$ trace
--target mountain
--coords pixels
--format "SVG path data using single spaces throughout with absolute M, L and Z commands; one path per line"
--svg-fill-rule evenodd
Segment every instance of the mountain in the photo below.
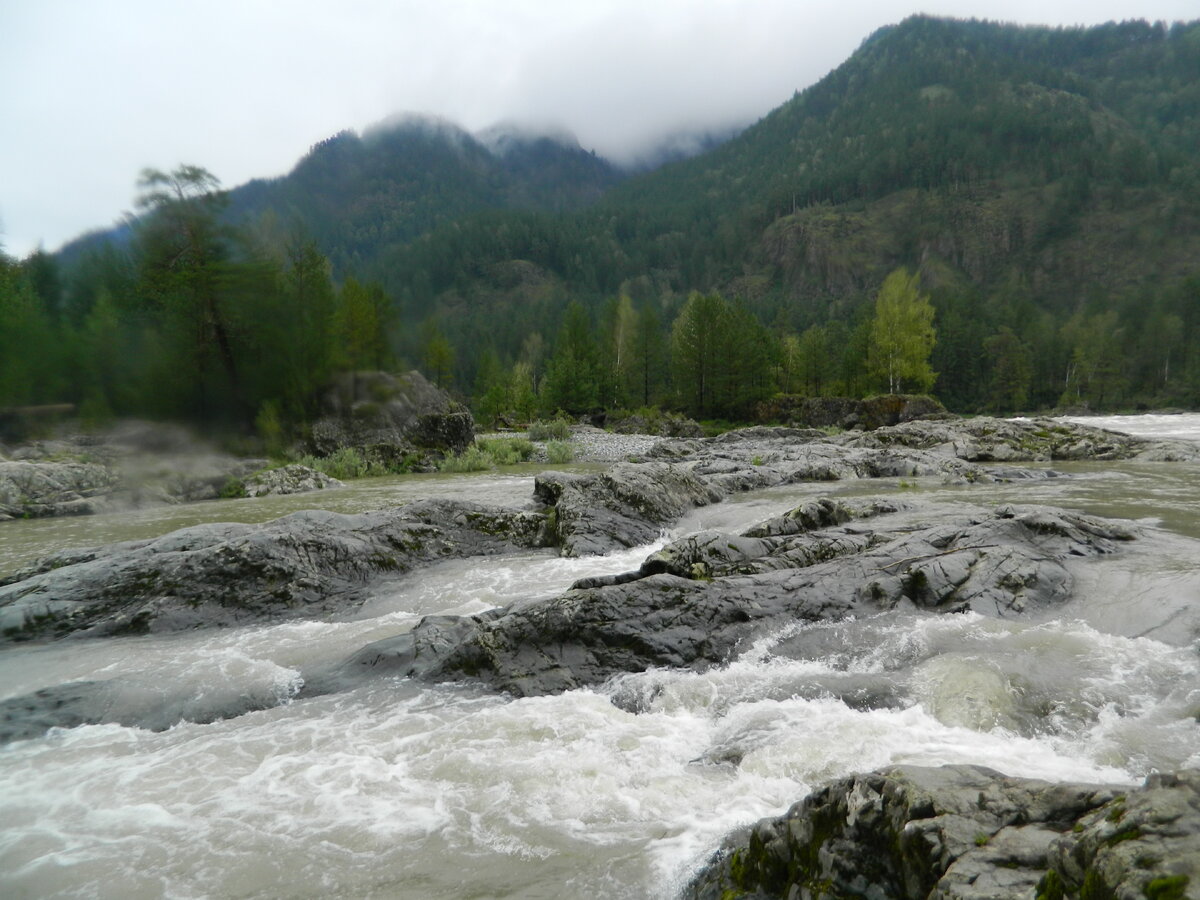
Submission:
M 256 179 L 228 191 L 227 222 L 253 228 L 265 222 L 268 228 L 312 238 L 331 260 L 340 276 L 351 275 L 372 264 L 383 250 L 410 241 L 437 226 L 483 210 L 535 210 L 558 214 L 584 208 L 625 177 L 624 171 L 580 146 L 573 134 L 550 128 L 537 129 L 506 122 L 475 134 L 436 116 L 405 114 L 392 117 L 358 133 L 346 130 L 314 145 L 286 175 L 271 179 Z M 127 222 L 113 228 L 91 232 L 67 244 L 56 254 L 61 264 L 70 268 L 90 252 L 102 252 L 106 245 L 125 246 L 132 235 Z
M 504 125 L 475 136 L 439 118 L 405 117 L 323 141 L 282 178 L 252 182 L 231 192 L 227 216 L 261 234 L 309 233 L 339 276 L 380 283 L 391 301 L 393 350 L 414 362 L 433 335 L 454 349 L 453 382 L 472 386 L 485 357 L 492 370 L 551 347 L 569 304 L 578 302 L 593 324 L 613 321 L 615 297 L 626 294 L 638 310 L 653 310 L 665 332 L 691 292 L 720 293 L 772 331 L 774 365 L 783 372 L 783 342 L 804 337 L 811 367 L 827 369 L 808 389 L 861 391 L 874 297 L 886 275 L 902 266 L 916 271 L 935 308 L 934 391 L 953 408 L 967 410 L 1071 403 L 1200 405 L 1200 126 L 1200 24 L 1111 23 L 1093 28 L 1040 28 L 916 16 L 872 34 L 844 64 L 746 129 L 700 152 L 636 174 L 620 171 L 558 132 Z
M 621 182 L 575 216 L 471 216 L 382 254 L 375 271 L 412 318 L 451 314 L 460 320 L 458 340 L 476 347 L 496 309 L 517 335 L 510 316 L 527 297 L 590 298 L 594 304 L 622 290 L 673 315 L 689 290 L 714 291 L 741 298 L 763 321 L 796 331 L 836 321 L 856 326 L 887 272 L 902 265 L 918 268 L 939 312 L 938 390 L 959 408 L 982 405 L 987 391 L 985 340 L 1005 328 L 1013 329 L 1036 361 L 1034 400 L 1052 405 L 1069 385 L 1073 356 L 1117 353 L 1086 348 L 1061 332 L 1070 325 L 1080 334 L 1107 331 L 1126 348 L 1163 342 L 1152 330 L 1177 321 L 1200 343 L 1200 325 L 1188 285 L 1200 270 L 1200 49 L 1200 25 L 1128 22 L 1091 28 L 1034 28 L 916 16 L 871 35 L 853 56 L 826 77 L 712 151 Z M 1125 396 L 1151 389 L 1156 362 L 1141 360 L 1122 374 Z M 515 294 L 503 275 L 519 265 L 523 288 Z M 1115 317 L 1105 329 L 1088 323 L 1109 312 Z M 501 341 L 497 351 L 511 356 L 517 347 Z
M 558 213 L 577 209 L 591 202 L 623 176 L 613 165 L 581 148 L 571 135 L 526 131 L 503 125 L 476 137 L 447 120 L 412 115 L 393 118 L 357 134 L 346 130 L 314 146 L 288 175 L 272 180 L 255 180 L 230 192 L 231 219 L 246 223 L 269 213 L 290 227 L 301 226 L 331 258 L 337 270 L 351 274 L 384 247 L 408 241 L 438 225 L 484 209 L 541 210 Z

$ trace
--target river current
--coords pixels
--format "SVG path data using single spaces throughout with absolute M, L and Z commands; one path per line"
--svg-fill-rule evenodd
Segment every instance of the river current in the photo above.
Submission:
M 796 485 L 739 496 L 690 514 L 671 534 L 704 528 L 741 529 L 817 495 L 903 495 L 915 521 L 951 512 L 964 504 L 1043 503 L 1136 521 L 1142 537 L 1117 554 L 1073 564 L 1077 597 L 1051 613 L 1019 622 L 965 615 L 882 616 L 807 626 L 809 656 L 770 652 L 796 629 L 767 636 L 735 662 L 706 672 L 654 671 L 551 697 L 514 699 L 468 686 L 428 686 L 396 678 L 338 695 L 288 702 L 300 690 L 299 668 L 342 658 L 365 643 L 408 629 L 426 613 L 467 613 L 562 591 L 579 577 L 633 569 L 657 544 L 603 557 L 564 560 L 542 552 L 443 563 L 380 586 L 353 619 L 20 648 L 0 652 L 0 697 L 83 678 L 113 681 L 113 704 L 157 696 L 177 698 L 180 717 L 196 719 L 230 693 L 279 698 L 279 706 L 209 725 L 183 723 L 159 733 L 107 724 L 59 731 L 0 749 L 0 897 L 670 898 L 730 829 L 782 811 L 823 780 L 895 763 L 973 763 L 1044 779 L 1133 783 L 1155 770 L 1200 766 L 1200 468 L 1192 464 L 1118 463 L 1054 466 L 1073 477 L 961 488 L 925 480 Z M 55 549 L 158 534 L 199 521 L 261 521 L 304 507 L 362 511 L 433 494 L 521 506 L 532 496 L 530 471 L 375 479 L 321 494 L 201 504 L 106 517 L 6 523 L 0 527 L 0 572 Z M 1086 422 L 1127 431 L 1200 440 L 1200 415 L 1093 418 Z

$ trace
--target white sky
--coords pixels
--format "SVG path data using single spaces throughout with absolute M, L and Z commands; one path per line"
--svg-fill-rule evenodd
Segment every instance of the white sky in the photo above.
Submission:
M 136 175 L 146 165 L 169 169 L 184 161 L 206 167 L 231 188 L 253 177 L 284 174 L 317 141 L 345 128 L 360 129 L 390 115 L 408 111 L 439 114 L 474 131 L 505 119 L 566 127 L 587 147 L 620 162 L 674 131 L 750 123 L 839 65 L 874 29 L 918 12 L 1026 23 L 1087 24 L 1132 18 L 1176 20 L 1200 18 L 1200 0 L 643 0 L 54 0 L 0 0 L 0 246 L 19 258 L 41 244 L 50 251 L 86 230 L 108 226 L 132 205 Z

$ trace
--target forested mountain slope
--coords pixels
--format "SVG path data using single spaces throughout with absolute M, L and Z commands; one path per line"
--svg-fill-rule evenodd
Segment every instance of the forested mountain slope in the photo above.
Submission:
M 247 224 L 267 214 L 286 228 L 303 228 L 330 258 L 338 272 L 351 275 L 388 247 L 409 241 L 439 225 L 485 209 L 573 211 L 589 203 L 623 176 L 613 165 L 580 147 L 570 135 L 544 135 L 502 125 L 476 137 L 446 120 L 408 115 L 376 125 L 361 135 L 345 131 L 314 146 L 289 174 L 278 179 L 253 181 L 231 192 L 230 217 Z
M 153 250 L 153 219 L 81 243 L 60 255 L 61 273 L 44 255 L 10 266 L 13 320 L 31 335 L 0 380 L 22 385 L 20 401 L 74 400 L 106 382 L 86 369 L 115 371 L 101 392 L 116 413 L 145 409 L 207 415 L 236 406 L 244 417 L 277 395 L 299 416 L 313 373 L 374 360 L 422 366 L 464 395 L 552 410 L 659 401 L 707 413 L 743 415 L 771 392 L 861 394 L 881 387 L 869 360 L 875 298 L 889 273 L 908 267 L 934 307 L 933 391 L 956 411 L 1054 406 L 1200 405 L 1200 89 L 1200 24 L 1120 23 L 1091 28 L 1034 28 L 916 16 L 875 33 L 841 66 L 733 138 L 697 156 L 628 178 L 568 139 L 501 130 L 476 137 L 440 120 L 406 118 L 318 144 L 287 176 L 234 189 L 224 207 L 196 194 L 178 214 L 219 214 L 226 230 L 212 228 L 213 291 L 197 292 L 199 270 L 171 274 L 190 299 L 181 306 L 168 296 Z M 704 310 L 718 322 L 716 351 L 692 349 L 695 361 L 720 358 L 723 398 L 692 402 L 674 331 Z M 171 337 L 196 360 L 192 381 L 151 404 L 140 368 Z M 273 360 L 298 344 L 285 320 L 320 348 L 321 365 Z M 184 312 L 210 324 L 220 309 L 228 346 L 177 318 Z M 35 370 L 72 341 L 84 348 L 44 379 Z M 138 351 L 105 363 L 111 333 Z M 306 314 L 279 320 L 278 313 L 302 300 Z
M 854 327 L 886 273 L 901 265 L 918 267 L 938 309 L 937 390 L 959 407 L 984 403 L 989 375 L 983 343 L 1006 328 L 1014 331 L 1036 366 L 1033 400 L 1051 404 L 1068 390 L 1072 356 L 1094 372 L 1086 399 L 1102 405 L 1136 393 L 1186 394 L 1193 386 L 1169 385 L 1171 364 L 1150 348 L 1177 350 L 1188 334 L 1200 338 L 1194 277 L 1200 264 L 1200 51 L 1200 25 L 1112 24 L 1095 28 L 1029 28 L 917 16 L 873 34 L 847 62 L 737 137 L 707 153 L 621 183 L 590 209 L 571 217 L 535 215 L 470 217 L 381 256 L 375 271 L 411 318 L 453 312 L 459 341 L 474 343 L 490 333 L 502 354 L 516 352 L 515 340 L 570 296 L 598 301 L 621 290 L 671 316 L 691 289 L 741 297 L 765 322 L 798 331 L 834 321 Z M 1104 357 L 1119 352 L 1130 358 L 1104 387 Z M 497 335 L 484 323 L 502 308 L 506 334 Z M 511 319 L 528 307 L 526 322 Z

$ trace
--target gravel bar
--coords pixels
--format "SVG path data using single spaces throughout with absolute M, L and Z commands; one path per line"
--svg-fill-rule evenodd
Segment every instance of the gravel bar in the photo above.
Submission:
M 609 432 L 590 426 L 573 426 L 570 443 L 575 452 L 575 462 L 615 462 L 645 455 L 649 450 L 668 439 L 660 436 L 641 434 L 621 434 Z M 496 432 L 477 435 L 477 439 L 527 437 L 524 432 Z M 546 461 L 545 442 L 533 441 L 535 448 L 533 461 Z

